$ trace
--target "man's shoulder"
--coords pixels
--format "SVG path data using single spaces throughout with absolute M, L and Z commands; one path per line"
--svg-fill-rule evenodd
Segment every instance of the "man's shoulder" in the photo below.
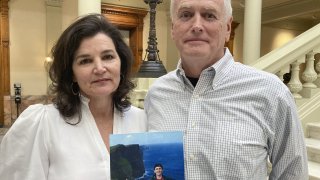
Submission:
M 266 95 L 270 93 L 273 94 L 280 94 L 284 93 L 285 94 L 290 92 L 288 88 L 280 79 L 280 78 L 273 74 L 265 71 L 260 70 L 250 66 L 241 64 L 240 63 L 236 63 L 234 67 L 228 75 L 228 78 L 224 81 L 229 81 L 227 82 L 234 81 L 233 85 L 236 84 L 246 89 L 248 89 L 258 91 L 265 92 Z M 281 92 L 283 93 L 278 93 Z
M 170 72 L 169 72 L 166 74 L 160 77 L 155 80 L 151 87 L 156 87 L 160 86 L 161 87 L 168 86 L 172 86 L 172 84 L 176 83 L 181 81 L 179 77 L 177 75 L 177 70 L 175 70 Z
M 158 78 L 158 80 L 172 80 L 177 79 L 177 75 L 178 71 L 177 69 L 172 71 L 171 71 L 164 75 Z
M 246 65 L 239 63 L 235 63 L 235 65 L 233 71 L 234 72 L 233 74 L 238 77 L 247 77 L 253 79 L 258 79 L 262 81 L 269 81 L 275 83 L 282 83 L 280 79 L 275 75 L 271 73 L 258 69 L 255 68 L 251 66 Z

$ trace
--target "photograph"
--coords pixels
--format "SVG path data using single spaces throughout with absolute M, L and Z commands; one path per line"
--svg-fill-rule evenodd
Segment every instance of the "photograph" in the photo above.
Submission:
M 183 132 L 173 131 L 175 132 L 154 132 L 142 133 L 116 134 L 110 135 L 110 155 L 111 177 L 112 180 L 154 180 L 158 179 L 167 180 L 184 180 L 184 165 L 183 142 Z

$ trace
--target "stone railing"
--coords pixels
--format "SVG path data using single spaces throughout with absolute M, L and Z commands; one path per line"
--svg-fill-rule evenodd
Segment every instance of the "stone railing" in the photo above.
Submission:
M 287 73 L 291 75 L 289 78 L 290 80 L 287 84 L 294 97 L 297 99 L 306 98 L 311 98 L 311 90 L 320 87 L 320 23 L 312 28 L 298 36 L 284 46 L 273 51 L 260 58 L 254 63 L 250 65 L 256 68 L 276 74 L 277 74 L 280 79 L 283 80 L 283 75 Z
M 140 108 L 144 108 L 144 99 L 146 95 L 149 88 L 153 82 L 154 82 L 155 78 L 136 78 L 135 81 L 136 85 L 137 85 L 135 89 L 131 95 L 131 101 L 133 105 Z
M 289 42 L 285 45 L 271 52 L 260 58 L 254 63 L 249 65 L 257 68 L 272 73 L 276 74 L 279 78 L 285 82 L 296 100 L 299 115 L 303 125 L 308 121 L 315 121 L 311 119 L 306 119 L 310 113 L 316 113 L 320 108 L 320 103 L 309 103 L 312 102 L 320 102 L 320 23 Z

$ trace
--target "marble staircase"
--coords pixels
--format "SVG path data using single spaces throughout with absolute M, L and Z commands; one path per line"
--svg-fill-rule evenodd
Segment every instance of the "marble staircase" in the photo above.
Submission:
M 320 122 L 317 122 L 313 123 L 307 123 L 306 132 L 306 137 L 305 139 L 308 156 L 309 164 L 308 162 L 309 168 L 309 180 L 320 180 Z

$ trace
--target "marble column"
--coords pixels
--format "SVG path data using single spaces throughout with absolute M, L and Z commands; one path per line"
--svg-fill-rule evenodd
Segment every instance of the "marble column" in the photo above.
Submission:
M 244 26 L 244 30 L 243 51 L 243 63 L 246 64 L 250 64 L 254 62 L 259 58 L 260 58 L 261 34 L 261 20 L 262 4 L 262 0 L 245 0 L 245 7 Z
M 62 30 L 65 30 L 78 16 L 78 0 L 67 0 L 62 1 Z
M 90 13 L 99 13 L 100 15 L 101 11 L 101 0 L 78 0 L 78 15 L 82 15 Z
M 67 27 L 79 16 L 80 16 L 91 13 L 101 13 L 101 0 L 66 0 L 62 1 L 62 28 L 63 30 Z

